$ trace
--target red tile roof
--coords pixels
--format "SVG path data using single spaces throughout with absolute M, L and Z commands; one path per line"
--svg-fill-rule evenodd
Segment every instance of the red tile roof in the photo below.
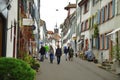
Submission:
M 53 34 L 55 32 L 51 31 L 47 31 L 47 34 Z

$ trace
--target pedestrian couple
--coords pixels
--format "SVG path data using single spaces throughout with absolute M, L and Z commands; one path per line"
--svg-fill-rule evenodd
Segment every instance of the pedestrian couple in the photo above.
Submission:
M 73 59 L 74 51 L 70 45 L 67 49 L 66 45 L 64 48 L 65 59 L 67 62 L 67 57 L 69 60 L 70 61 L 74 60 Z M 67 56 L 67 54 L 68 54 L 68 55 Z
M 45 57 L 47 60 L 49 55 L 50 59 L 49 57 L 50 60 L 50 63 L 53 63 L 54 55 L 54 51 L 52 46 L 51 44 L 49 49 L 49 46 L 44 46 L 42 44 L 39 52 L 40 54 L 40 61 L 42 61 L 43 62 Z
M 62 52 L 61 48 L 60 48 L 58 44 L 55 54 L 55 55 L 57 58 L 57 64 L 60 64 Z M 52 46 L 50 46 L 50 63 L 53 63 L 54 57 L 54 51 Z

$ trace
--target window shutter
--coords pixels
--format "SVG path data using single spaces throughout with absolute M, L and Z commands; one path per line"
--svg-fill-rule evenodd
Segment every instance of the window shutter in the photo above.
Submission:
M 94 19 L 95 23 L 96 25 L 97 23 L 97 19 L 98 15 L 99 14 L 95 13 L 95 21 Z
M 83 23 L 83 31 L 85 31 L 85 20 Z
M 94 16 L 92 16 L 92 29 L 94 25 Z
M 110 7 L 108 3 L 107 8 L 107 21 L 109 18 L 109 8 L 110 10 L 109 6 Z
M 107 41 L 106 44 L 108 50 L 109 48 L 109 37 L 107 35 L 106 39 Z
M 102 10 L 102 24 L 104 21 L 104 7 Z
M 102 35 L 102 49 L 104 49 L 104 35 Z
M 115 14 L 115 0 L 112 0 L 112 16 L 116 15 Z
M 98 50 L 98 38 L 96 38 L 96 47 Z
M 96 40 L 96 48 L 99 49 L 99 37 L 98 37 L 94 40 Z
M 98 24 L 100 24 L 100 9 L 98 12 Z
M 91 16 L 88 20 L 89 25 L 88 23 L 89 26 L 89 30 L 91 27 Z
M 94 36 L 92 34 L 92 47 L 93 49 L 94 40 Z
M 98 39 L 97 42 L 98 40 L 97 45 L 98 43 L 98 48 L 97 49 L 99 50 L 100 39 L 98 35 Z

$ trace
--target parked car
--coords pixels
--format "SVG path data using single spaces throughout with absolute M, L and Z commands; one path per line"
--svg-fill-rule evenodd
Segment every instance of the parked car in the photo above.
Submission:
M 89 61 L 93 61 L 95 58 L 94 54 L 93 54 L 92 50 L 89 50 L 85 52 L 85 58 Z

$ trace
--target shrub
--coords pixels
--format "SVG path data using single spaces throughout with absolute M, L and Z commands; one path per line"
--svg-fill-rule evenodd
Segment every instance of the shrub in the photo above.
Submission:
M 37 71 L 39 70 L 40 64 L 38 61 L 39 60 L 34 59 L 31 55 L 26 55 L 23 60 L 29 64 L 30 64 L 31 68 L 32 68 Z
M 25 62 L 19 59 L 11 58 L 7 58 L 3 57 L 5 58 L 0 58 L 0 80 L 34 80 L 35 78 L 36 72 L 29 66 L 31 65 L 29 65 Z

